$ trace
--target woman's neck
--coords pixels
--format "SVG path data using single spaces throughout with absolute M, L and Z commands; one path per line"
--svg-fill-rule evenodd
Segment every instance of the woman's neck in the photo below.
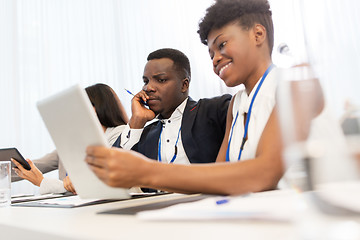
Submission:
M 244 82 L 245 88 L 245 90 L 248 96 L 249 96 L 251 92 L 257 83 L 264 74 L 267 69 L 268 69 L 270 65 L 272 65 L 271 59 L 270 61 L 267 61 L 256 69 L 252 75 L 248 78 L 248 82 L 247 80 L 245 84 Z

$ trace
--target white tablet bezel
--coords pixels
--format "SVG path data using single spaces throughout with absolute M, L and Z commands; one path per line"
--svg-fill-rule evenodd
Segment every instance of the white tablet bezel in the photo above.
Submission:
M 108 146 L 102 127 L 97 117 L 95 110 L 90 101 L 84 89 L 78 84 L 38 102 L 37 107 L 55 145 L 60 158 L 75 188 L 78 195 L 82 198 L 100 198 L 104 199 L 119 198 L 129 198 L 130 196 L 127 189 L 109 187 L 100 180 L 91 170 L 85 161 L 86 151 L 88 145 Z

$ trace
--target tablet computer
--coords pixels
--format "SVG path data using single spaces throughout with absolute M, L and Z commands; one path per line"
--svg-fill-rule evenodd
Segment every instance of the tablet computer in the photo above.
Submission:
M 15 159 L 15 160 L 21 164 L 24 169 L 28 170 L 32 169 L 31 168 L 29 164 L 20 153 L 16 148 L 3 148 L 5 149 L 0 149 L 0 161 L 11 161 L 11 158 Z M 17 166 L 11 162 L 12 168 Z
M 86 149 L 89 145 L 108 146 L 108 143 L 105 137 L 104 132 L 93 107 L 84 89 L 77 84 L 56 94 L 38 102 L 37 107 L 49 133 L 55 145 L 60 158 L 78 194 L 82 198 L 93 198 L 108 199 L 112 198 L 117 199 L 130 197 L 127 189 L 117 188 L 110 187 L 104 183 L 94 174 L 85 161 L 86 153 Z

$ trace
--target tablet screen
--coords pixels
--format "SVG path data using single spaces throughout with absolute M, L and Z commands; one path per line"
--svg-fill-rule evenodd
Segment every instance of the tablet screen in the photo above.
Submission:
M 28 162 L 27 162 L 16 148 L 6 148 L 4 149 L 0 149 L 0 161 L 11 161 L 11 158 L 15 159 L 18 162 L 27 170 L 30 170 L 31 168 Z M 12 162 L 12 167 L 16 167 Z

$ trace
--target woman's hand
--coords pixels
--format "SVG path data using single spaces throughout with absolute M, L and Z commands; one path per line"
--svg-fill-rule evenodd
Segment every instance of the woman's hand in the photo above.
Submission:
M 13 168 L 13 169 L 18 176 L 29 181 L 35 185 L 39 187 L 43 179 L 44 178 L 42 173 L 34 164 L 30 159 L 26 159 L 26 160 L 29 164 L 31 168 L 30 170 L 27 170 L 22 167 L 22 165 L 15 160 L 13 159 L 10 160 L 14 163 L 17 168 Z
M 118 148 L 111 148 L 95 146 L 89 146 L 86 151 L 87 155 L 85 160 L 89 165 L 92 170 L 97 176 L 101 180 L 106 184 L 112 187 L 117 187 L 130 188 L 136 186 L 146 186 L 146 180 L 144 180 L 145 176 L 149 173 L 148 168 L 149 163 L 156 162 L 148 160 L 142 155 L 136 152 L 132 151 L 128 151 Z
M 69 177 L 70 176 L 66 176 L 63 180 L 63 184 L 65 189 L 68 191 L 73 193 L 76 194 L 75 188 L 74 187 Z

